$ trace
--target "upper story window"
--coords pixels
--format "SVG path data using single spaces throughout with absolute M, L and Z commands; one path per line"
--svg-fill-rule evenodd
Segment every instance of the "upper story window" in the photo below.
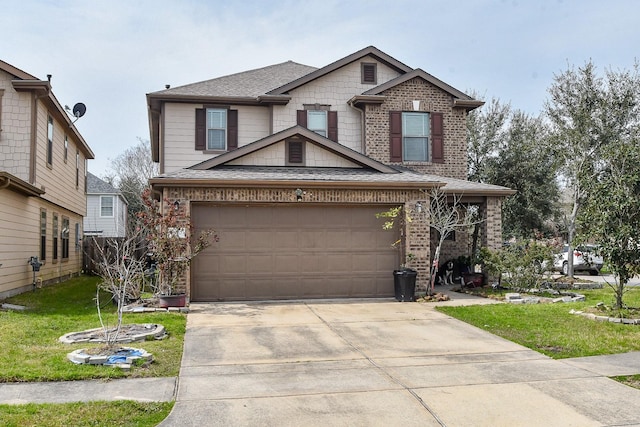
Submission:
M 225 107 L 210 106 L 205 108 L 199 108 L 195 110 L 195 150 L 204 151 L 230 151 L 238 148 L 238 110 L 229 109 Z
M 409 112 L 391 111 L 389 127 L 390 131 L 390 162 L 421 162 L 444 163 L 443 128 L 443 114 L 436 112 L 423 112 L 415 111 Z
M 76 174 L 75 172 L 76 178 L 76 188 L 79 188 L 79 177 L 80 159 L 80 154 L 78 150 L 76 153 Z M 86 172 L 86 167 L 85 170 Z M 86 189 L 86 184 L 85 187 Z
M 100 196 L 100 217 L 114 217 L 114 196 Z
M 226 150 L 227 144 L 227 109 L 206 109 L 207 120 L 207 150 Z
M 361 63 L 361 80 L 362 84 L 377 84 L 377 63 Z
M 327 111 L 319 110 L 307 110 L 307 127 L 308 129 L 325 137 L 327 137 Z
M 338 142 L 338 125 L 337 112 L 329 110 L 330 106 L 328 105 L 312 104 L 303 106 L 306 109 L 297 111 L 297 124 L 306 128 L 333 141 Z
M 429 113 L 415 112 L 402 112 L 402 128 L 403 150 L 403 161 L 427 161 L 429 158 L 429 137 L 430 133 L 429 126 Z
M 52 167 L 53 157 L 53 148 L 54 128 L 54 124 L 52 116 L 48 116 L 47 137 L 47 150 L 46 154 L 47 164 Z
M 64 162 L 67 163 L 68 155 L 68 137 L 69 136 L 65 135 L 64 140 Z

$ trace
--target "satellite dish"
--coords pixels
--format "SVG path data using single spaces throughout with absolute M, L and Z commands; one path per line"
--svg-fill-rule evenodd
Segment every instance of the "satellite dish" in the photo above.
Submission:
M 72 113 L 73 111 L 73 114 L 76 118 L 77 119 L 83 116 L 86 112 L 86 108 L 85 104 L 81 103 L 76 103 L 73 108 Z

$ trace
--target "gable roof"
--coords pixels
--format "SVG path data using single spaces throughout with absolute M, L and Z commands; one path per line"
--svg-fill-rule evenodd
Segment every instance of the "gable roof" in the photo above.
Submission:
M 89 172 L 87 172 L 87 194 L 115 194 L 120 195 L 121 191 L 114 187 L 110 184 L 101 179 Z
M 4 61 L 0 60 L 0 69 L 10 74 L 19 79 L 24 80 L 38 80 L 36 77 L 23 71 L 20 69 Z
M 282 95 L 296 88 L 332 72 L 355 61 L 367 56 L 372 56 L 394 69 L 402 73 L 407 73 L 413 70 L 413 69 L 378 49 L 372 46 L 367 47 L 314 71 L 269 92 L 270 95 Z
M 232 151 L 227 152 L 218 156 L 190 167 L 189 169 L 198 170 L 202 170 L 211 169 L 260 150 L 294 136 L 298 136 L 331 152 L 352 162 L 381 173 L 399 173 L 396 169 L 381 163 L 338 143 L 328 139 L 302 126 L 297 125 L 266 137 Z
M 363 101 L 370 97 L 373 102 L 379 102 L 378 98 L 384 91 L 399 85 L 415 78 L 421 78 L 453 96 L 454 98 L 454 106 L 466 108 L 470 110 L 482 106 L 485 102 L 476 100 L 468 95 L 451 86 L 439 79 L 421 69 L 417 68 L 396 78 L 386 82 L 378 86 L 366 91 L 360 96 L 353 97 L 355 101 L 361 100 Z

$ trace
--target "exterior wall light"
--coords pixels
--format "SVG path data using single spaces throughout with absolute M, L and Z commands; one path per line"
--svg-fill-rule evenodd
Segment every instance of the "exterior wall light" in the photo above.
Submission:
M 302 189 L 299 188 L 295 190 L 296 199 L 298 202 L 302 201 L 302 197 L 304 193 Z
M 416 211 L 418 214 L 422 213 L 422 204 L 419 200 L 417 203 L 416 201 L 415 207 Z
M 174 206 L 174 210 L 177 211 L 178 211 L 180 207 L 180 203 L 179 200 L 176 200 L 173 205 Z

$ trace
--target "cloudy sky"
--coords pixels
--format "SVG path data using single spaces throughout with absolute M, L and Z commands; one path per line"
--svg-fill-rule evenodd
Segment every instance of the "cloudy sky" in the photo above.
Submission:
M 89 162 L 89 171 L 103 177 L 111 159 L 149 135 L 145 94 L 163 89 L 165 85 L 178 86 L 290 60 L 319 68 L 371 44 L 411 67 L 423 69 L 460 90 L 479 93 L 486 99 L 496 98 L 530 114 L 539 115 L 555 74 L 592 60 L 600 69 L 630 69 L 640 54 L 640 2 L 633 0 L 400 0 L 253 0 L 241 1 L 197 0 L 82 0 L 18 0 L 3 8 L 0 17 L 0 59 L 44 80 L 51 73 L 53 90 L 61 105 L 85 102 L 88 112 L 76 124 L 97 157 Z

